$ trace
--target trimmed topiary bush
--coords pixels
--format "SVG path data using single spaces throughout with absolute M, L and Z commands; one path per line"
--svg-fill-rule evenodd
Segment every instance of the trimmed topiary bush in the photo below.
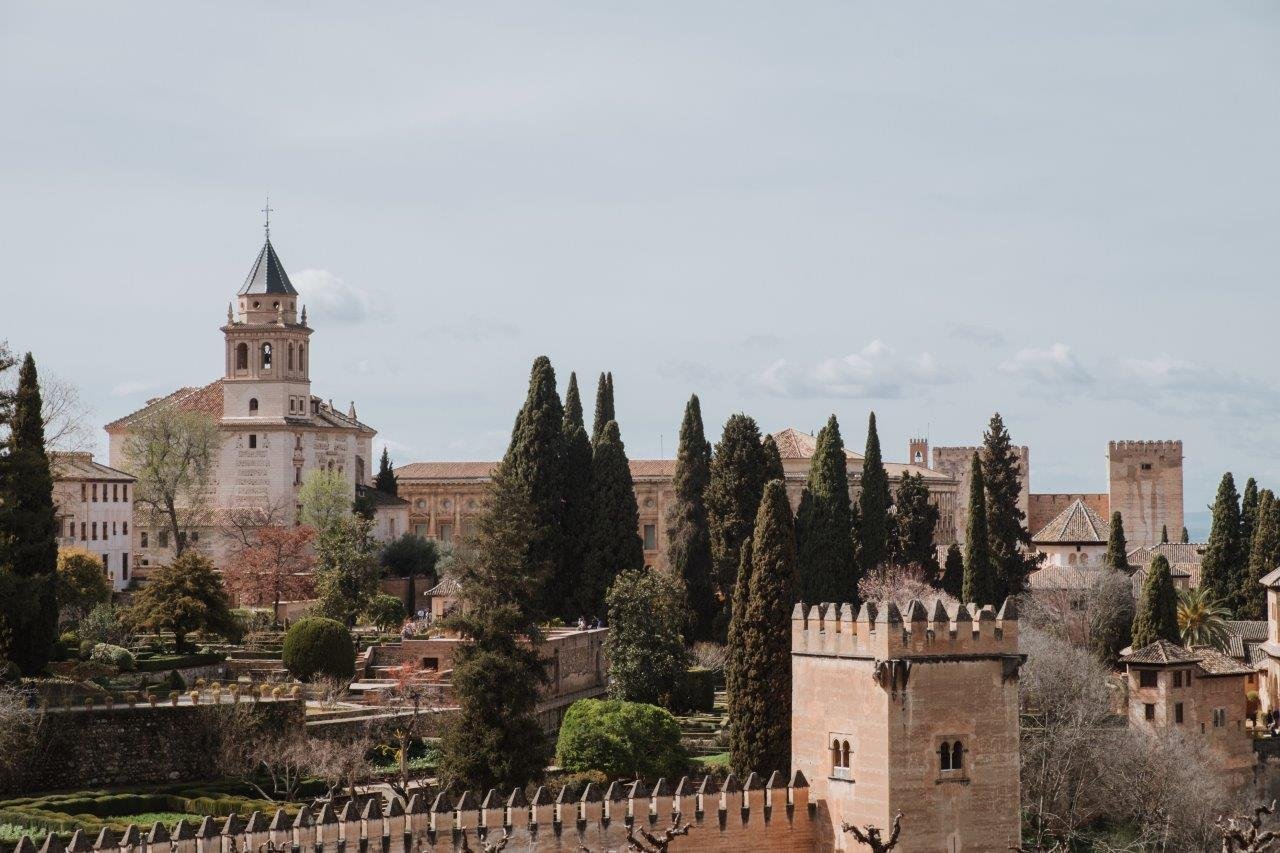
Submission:
M 89 659 L 94 662 L 109 664 L 116 667 L 122 672 L 133 671 L 136 665 L 133 654 L 126 649 L 122 647 L 104 643 L 99 643 L 93 646 Z
M 710 713 L 714 708 L 716 674 L 713 670 L 701 667 L 690 667 L 684 674 L 680 682 L 675 702 L 677 710 Z
M 681 777 L 687 771 L 688 757 L 682 744 L 679 724 L 670 712 L 653 705 L 615 700 L 586 699 L 575 702 L 565 714 L 557 744 L 557 764 L 571 774 L 598 771 L 610 778 L 639 776 L 651 780 L 661 777 L 669 779 Z
M 306 617 L 295 622 L 285 636 L 282 655 L 284 665 L 292 675 L 302 681 L 311 681 L 318 677 L 330 677 L 340 679 L 351 679 L 355 674 L 355 646 L 351 633 L 342 623 L 323 617 Z

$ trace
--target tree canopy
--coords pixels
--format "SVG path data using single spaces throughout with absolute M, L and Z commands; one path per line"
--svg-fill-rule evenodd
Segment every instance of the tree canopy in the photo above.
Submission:
M 682 579 L 688 596 L 690 620 L 690 640 L 711 640 L 714 635 L 714 622 L 719 605 L 716 600 L 709 521 L 705 495 L 710 479 L 711 446 L 705 438 L 699 399 L 694 394 L 687 403 L 680 432 L 674 477 L 674 500 L 667 515 L 668 563 L 674 573 Z
M 219 573 L 208 558 L 194 551 L 187 551 L 169 563 L 155 567 L 149 574 L 148 581 L 134 596 L 125 619 L 134 630 L 168 631 L 174 633 L 176 652 L 188 653 L 187 636 L 196 631 L 207 631 L 226 636 L 233 636 L 241 630 L 231 611 L 228 598 Z

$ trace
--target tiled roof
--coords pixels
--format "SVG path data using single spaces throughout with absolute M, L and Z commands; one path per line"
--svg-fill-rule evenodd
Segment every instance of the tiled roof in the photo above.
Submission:
M 1139 649 L 1131 651 L 1128 655 L 1123 657 L 1123 661 L 1128 664 L 1156 664 L 1160 665 L 1199 662 L 1198 654 L 1165 640 L 1161 639 Z
M 50 452 L 50 466 L 55 475 L 55 479 L 61 481 L 98 480 L 133 482 L 137 479 L 129 474 L 94 461 L 90 452 Z
M 223 412 L 223 395 L 222 380 L 218 379 L 202 387 L 184 387 L 164 397 L 153 398 L 141 409 L 107 424 L 105 428 L 108 432 L 120 429 L 147 415 L 173 407 L 183 411 L 201 412 L 219 419 Z
M 816 437 L 810 434 L 790 427 L 773 434 L 774 439 L 782 459 L 810 459 L 816 450 Z M 846 445 L 845 450 L 846 457 L 853 460 L 862 460 L 863 456 L 852 451 Z
M 1162 543 L 1156 545 L 1139 547 L 1128 552 L 1127 557 L 1130 564 L 1144 566 L 1148 565 L 1153 557 L 1158 554 L 1166 557 L 1170 564 L 1199 564 L 1202 560 L 1204 544 L 1190 543 Z
M 1032 540 L 1037 544 L 1064 543 L 1104 543 L 1108 540 L 1109 527 L 1096 512 L 1080 499 L 1076 499 L 1064 510 L 1037 533 Z
M 253 264 L 244 284 L 238 293 L 239 295 L 268 294 L 297 295 L 297 291 L 291 283 L 268 237 Z
M 1083 590 L 1091 588 L 1106 570 L 1101 568 L 1085 568 L 1069 566 L 1045 565 L 1032 572 L 1028 577 L 1027 581 L 1030 588 L 1037 591 L 1064 590 Z
M 629 467 L 633 478 L 654 477 L 667 478 L 674 477 L 676 464 L 675 460 L 659 459 L 657 460 L 630 460 Z
M 1218 650 L 1207 646 L 1197 646 L 1191 651 L 1199 658 L 1198 663 L 1199 668 L 1207 675 L 1213 676 L 1230 675 L 1247 675 L 1252 673 L 1256 670 L 1251 666 L 1247 666 Z
M 1268 587 L 1274 587 L 1280 584 L 1280 568 L 1277 568 L 1260 579 L 1260 583 Z
M 403 482 L 417 479 L 426 480 L 484 480 L 490 478 L 498 463 L 492 462 L 417 462 L 404 465 L 394 469 L 397 480 Z
M 1267 639 L 1268 623 L 1264 620 L 1226 620 L 1224 624 L 1227 632 L 1227 653 L 1232 657 L 1238 660 L 1247 661 L 1251 659 L 1252 650 Z

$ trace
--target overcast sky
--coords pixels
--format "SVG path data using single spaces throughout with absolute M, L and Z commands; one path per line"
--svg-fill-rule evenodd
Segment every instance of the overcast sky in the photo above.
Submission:
M 872 408 L 889 458 L 905 459 L 908 435 L 926 432 L 935 444 L 974 443 L 992 410 L 1003 412 L 1017 442 L 1031 444 L 1033 491 L 1104 491 L 1107 439 L 1180 438 L 1185 441 L 1188 512 L 1204 508 L 1223 469 L 1280 487 L 1280 381 L 1276 376 L 1280 186 L 1280 8 L 1271 2 L 735 3 L 4 3 L 0 8 L 0 237 L 4 258 L 1 336 L 80 388 L 102 424 L 177 386 L 210 382 L 223 368 L 220 324 L 261 243 L 263 197 L 271 192 L 274 240 L 315 326 L 313 392 L 356 407 L 400 462 L 497 457 L 503 449 L 535 355 L 550 355 L 564 384 L 572 368 L 592 390 L 599 370 L 613 370 L 623 436 L 632 458 L 672 455 L 684 400 L 699 392 L 710 431 L 741 409 L 769 428 L 815 429 L 834 411 L 858 449 Z

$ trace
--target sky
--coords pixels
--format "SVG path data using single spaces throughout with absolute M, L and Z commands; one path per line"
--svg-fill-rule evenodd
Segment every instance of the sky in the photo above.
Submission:
M 550 355 L 563 385 L 576 370 L 590 405 L 597 373 L 613 371 L 621 431 L 632 459 L 673 455 L 684 402 L 697 392 L 712 435 L 731 412 L 746 411 L 770 431 L 789 426 L 815 431 L 835 412 L 848 443 L 859 450 L 873 409 L 888 459 L 905 459 L 910 435 L 927 435 L 935 445 L 976 443 L 991 412 L 1000 410 L 1016 442 L 1031 445 L 1032 491 L 1105 491 L 1108 439 L 1183 439 L 1188 513 L 1205 508 L 1224 470 L 1280 488 L 1280 384 L 1273 361 L 1280 259 L 1280 8 L 1269 2 L 754 3 L 736 2 L 561 3 L 5 3 L 0 6 L 0 238 L 4 259 L 0 339 L 35 353 L 42 370 L 78 387 L 101 425 L 176 387 L 214 380 L 224 364 L 219 327 L 261 244 L 263 199 L 270 193 L 273 241 L 311 313 L 313 393 L 356 407 L 396 461 L 496 458 L 502 453 L 535 356 Z

